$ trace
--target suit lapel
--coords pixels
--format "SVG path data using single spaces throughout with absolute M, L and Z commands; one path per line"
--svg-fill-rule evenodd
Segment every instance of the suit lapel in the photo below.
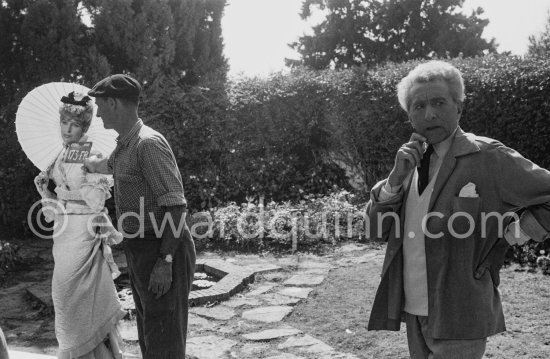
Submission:
M 399 212 L 400 216 L 400 220 L 398 224 L 395 224 L 400 226 L 399 232 L 399 236 L 395 236 L 393 240 L 388 243 L 388 249 L 394 254 L 390 254 L 391 258 L 389 260 L 385 260 L 383 265 L 382 272 L 382 277 L 384 276 L 387 270 L 397 254 L 401 249 L 403 243 L 404 235 L 404 228 L 406 212 L 406 205 L 413 177 L 412 171 L 405 180 L 404 183 L 404 195 L 402 204 Z
M 475 135 L 463 132 L 461 128 L 458 128 L 450 148 L 443 161 L 438 173 L 430 201 L 428 212 L 432 211 L 436 200 L 456 167 L 457 158 L 466 155 L 477 152 L 481 149 L 475 142 Z M 402 248 L 403 238 L 405 237 L 404 230 L 404 225 L 406 213 L 406 204 L 413 177 L 411 173 L 404 184 L 405 188 L 403 201 L 400 212 L 400 236 L 396 236 L 393 243 L 388 243 L 388 250 L 394 252 L 390 256 L 389 260 L 385 260 L 382 272 L 382 276 L 384 276 L 397 253 Z
M 428 208 L 428 212 L 432 211 L 435 203 L 441 192 L 455 168 L 457 162 L 457 158 L 466 155 L 477 152 L 481 149 L 479 147 L 475 142 L 475 135 L 469 133 L 465 133 L 460 127 L 457 130 L 451 146 L 442 163 L 438 173 Z
M 455 167 L 456 163 L 456 158 L 450 154 L 451 151 L 448 152 L 443 161 L 439 170 L 431 197 L 428 209 L 428 212 L 432 211 L 436 200 L 439 196 L 440 193 L 453 171 Z
M 404 236 L 404 227 L 406 212 L 406 206 L 411 185 L 413 177 L 414 177 L 412 171 L 405 180 L 404 184 L 405 188 L 403 200 L 400 211 L 400 215 L 402 220 L 400 220 L 400 235 L 397 239 L 400 247 L 401 243 L 402 244 Z

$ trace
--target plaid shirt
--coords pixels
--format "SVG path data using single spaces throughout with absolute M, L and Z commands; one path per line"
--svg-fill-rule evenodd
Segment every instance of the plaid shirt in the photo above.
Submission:
M 154 233 L 154 228 L 160 229 L 164 215 L 164 211 L 160 206 L 186 205 L 182 180 L 174 155 L 168 143 L 162 134 L 145 125 L 140 119 L 126 136 L 117 138 L 117 146 L 109 158 L 108 165 L 113 174 L 114 180 L 114 193 L 118 222 L 126 234 L 132 234 L 140 232 L 140 222 L 144 223 L 143 232 Z M 154 225 L 151 219 L 152 215 L 156 221 Z

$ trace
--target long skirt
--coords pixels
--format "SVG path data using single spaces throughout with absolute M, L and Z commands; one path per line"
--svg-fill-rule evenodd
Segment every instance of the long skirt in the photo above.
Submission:
M 89 229 L 90 217 L 96 214 L 68 214 L 55 217 L 53 256 L 55 262 L 52 283 L 52 296 L 55 312 L 55 332 L 59 344 L 58 359 L 82 358 L 87 359 L 122 358 L 120 337 L 117 330 L 117 323 L 126 315 L 120 304 L 109 266 L 104 258 L 101 237 Z

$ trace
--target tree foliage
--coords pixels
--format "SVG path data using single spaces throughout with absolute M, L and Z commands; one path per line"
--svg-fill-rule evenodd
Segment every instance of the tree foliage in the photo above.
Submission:
M 72 1 L 60 0 L 56 1 L 40 0 L 29 0 L 23 1 L 11 0 L 2 2 L 0 6 L 0 71 L 0 107 L 4 107 L 18 96 L 18 91 L 25 91 L 41 83 L 63 80 L 70 81 L 76 81 L 84 69 L 92 76 L 102 75 L 108 70 L 108 66 L 103 57 L 97 53 L 95 46 L 89 40 L 88 30 L 80 20 L 77 7 Z
M 0 3 L 0 97 L 0 106 L 13 101 L 19 91 L 27 92 L 30 88 L 46 82 L 63 80 L 91 84 L 109 73 L 123 72 L 132 74 L 145 83 L 149 82 L 161 74 L 167 75 L 186 85 L 195 85 L 204 78 L 213 76 L 224 80 L 227 69 L 227 62 L 223 55 L 223 42 L 220 23 L 227 0 L 5 0 Z
M 80 83 L 89 87 L 108 74 L 118 72 L 129 73 L 145 84 L 146 98 L 163 99 L 166 104 L 171 94 L 181 94 L 186 102 L 191 102 L 191 95 L 199 86 L 212 88 L 216 85 L 222 93 L 228 64 L 223 55 L 221 23 L 226 0 L 1 0 L 0 5 L 0 153 L 2 159 L 0 169 L 0 226 L 12 226 L 18 230 L 25 227 L 27 209 L 37 198 L 31 182 L 37 170 L 27 158 L 18 143 L 15 133 L 15 115 L 22 98 L 33 88 L 48 82 L 63 81 Z M 144 114 L 151 116 L 159 112 L 153 101 L 144 101 Z M 175 111 L 174 122 L 179 124 L 187 114 Z M 205 121 L 215 121 L 213 117 L 200 117 Z M 206 123 L 193 124 L 206 128 Z
M 546 23 L 545 28 L 541 33 L 537 35 L 533 35 L 529 36 L 529 40 L 528 55 L 532 56 L 549 57 L 550 55 L 550 12 L 549 10 Z
M 298 63 L 315 69 L 334 68 L 347 68 L 354 65 L 372 65 L 388 61 L 397 62 L 420 58 L 441 57 L 474 56 L 497 51 L 494 39 L 489 42 L 481 38 L 482 32 L 489 21 L 479 17 L 484 13 L 481 8 L 476 9 L 469 17 L 457 11 L 464 4 L 462 0 L 303 0 L 301 16 L 304 20 L 310 18 L 314 9 L 326 12 L 326 18 L 319 24 L 313 27 L 313 34 L 300 37 L 298 41 L 289 45 L 302 56 Z M 287 64 L 296 65 L 296 61 L 288 60 Z
M 168 74 L 172 77 L 180 78 L 183 84 L 195 85 L 205 76 L 215 74 L 224 78 L 227 71 L 227 62 L 223 55 L 223 44 L 221 30 L 221 21 L 227 0 L 84 0 L 84 5 L 91 15 L 95 33 L 94 40 L 101 52 L 105 54 L 113 68 L 113 72 L 131 72 L 144 81 L 150 81 L 160 74 Z

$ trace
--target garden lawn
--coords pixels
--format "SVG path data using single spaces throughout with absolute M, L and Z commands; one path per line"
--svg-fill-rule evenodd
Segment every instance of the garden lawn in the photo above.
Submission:
M 285 322 L 314 336 L 340 351 L 352 353 L 361 358 L 409 358 L 404 324 L 400 332 L 376 331 L 366 331 L 367 324 L 378 283 L 382 263 L 380 258 L 375 261 L 332 270 L 322 285 L 318 286 L 307 299 L 301 302 Z M 539 273 L 530 273 L 515 264 L 501 269 L 501 283 L 500 288 L 506 322 L 508 331 L 489 338 L 485 357 L 502 359 L 537 358 L 550 358 L 550 276 Z

